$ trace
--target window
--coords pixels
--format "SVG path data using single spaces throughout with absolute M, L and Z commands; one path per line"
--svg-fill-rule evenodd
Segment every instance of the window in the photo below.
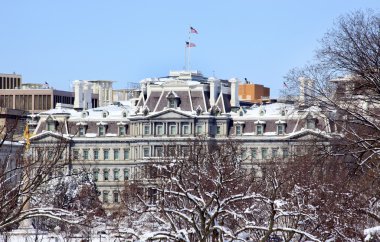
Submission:
M 104 160 L 108 160 L 109 158 L 109 151 L 110 150 L 107 149 L 103 150 L 103 156 Z
M 150 133 L 150 126 L 148 125 L 144 125 L 144 135 L 149 135 Z
M 182 149 L 182 156 L 187 157 L 189 156 L 190 152 L 190 150 L 188 146 L 183 146 Z
M 278 148 L 272 148 L 272 158 L 277 158 L 278 154 Z
M 102 118 L 106 118 L 107 116 L 107 112 L 104 112 L 102 116 L 104 117 Z
M 221 125 L 217 125 L 216 130 L 216 134 L 219 135 L 221 134 Z
M 78 160 L 79 158 L 79 150 L 75 149 L 74 151 L 73 149 L 73 158 L 74 160 Z
M 84 136 L 85 134 L 85 127 L 81 126 L 79 128 L 79 136 Z
M 261 153 L 262 156 L 262 159 L 268 159 L 268 149 L 266 148 L 262 148 L 261 151 L 262 155 Z
M 124 179 L 125 181 L 129 180 L 129 170 L 130 169 L 126 168 L 124 170 Z
M 236 135 L 241 135 L 242 131 L 242 126 L 241 125 L 237 125 L 236 128 Z
M 175 123 L 170 123 L 169 126 L 169 134 L 172 135 L 176 135 L 177 133 L 177 127 Z
M 103 191 L 103 203 L 109 203 L 108 194 L 110 193 L 107 191 Z
M 105 134 L 105 127 L 103 126 L 99 126 L 98 129 L 98 135 L 100 136 L 104 136 Z
M 119 179 L 119 169 L 114 169 L 113 172 L 113 176 L 115 181 L 118 181 Z
M 94 159 L 94 160 L 98 160 L 99 158 L 99 150 L 95 149 L 94 151 L 93 149 Z
M 164 131 L 163 124 L 157 124 L 156 127 L 156 135 L 163 135 L 164 133 Z
M 176 100 L 174 99 L 170 99 L 169 102 L 169 108 L 176 108 L 177 104 L 176 106 Z
M 99 170 L 98 169 L 94 169 L 93 172 L 93 181 L 96 181 L 94 182 L 98 181 L 99 177 Z
M 284 133 L 285 128 L 283 124 L 279 124 L 278 126 L 277 124 L 277 134 L 279 135 L 283 135 Z
M 114 160 L 119 160 L 119 149 L 114 149 Z
M 129 158 L 129 150 L 130 152 L 129 148 L 125 149 L 124 150 L 124 160 L 130 159 Z
M 127 117 L 127 113 L 125 112 L 124 111 L 122 115 L 124 119 L 125 118 Z
M 150 152 L 148 147 L 144 147 L 146 148 L 143 148 L 143 157 L 149 157 L 150 156 Z
M 119 193 L 115 191 L 113 193 L 113 203 L 119 203 Z
M 108 181 L 109 179 L 109 170 L 108 169 L 104 169 L 103 171 L 103 175 L 104 181 Z
M 289 152 L 288 148 L 283 148 L 282 150 L 283 158 L 288 158 L 289 156 Z
M 84 160 L 88 160 L 89 158 L 89 150 L 88 149 L 84 149 L 83 152 L 83 158 Z
M 125 130 L 126 132 L 125 126 L 119 126 L 119 136 L 123 136 L 126 134 Z
M 315 129 L 315 120 L 313 119 L 307 119 L 307 129 Z
M 188 123 L 184 123 L 186 124 L 183 124 L 182 129 L 182 134 L 185 135 L 189 135 L 190 133 L 190 127 Z
M 198 135 L 203 133 L 203 125 L 197 125 L 196 128 L 196 132 Z
M 159 146 L 155 147 L 155 156 L 158 157 L 162 157 L 163 155 L 163 147 L 162 146 Z
M 49 120 L 47 123 L 47 131 L 55 131 L 55 122 L 53 120 Z
M 259 135 L 263 135 L 264 131 L 264 129 L 263 125 L 257 125 L 256 128 L 256 134 Z
M 252 148 L 251 151 L 251 158 L 253 159 L 257 159 L 257 148 Z

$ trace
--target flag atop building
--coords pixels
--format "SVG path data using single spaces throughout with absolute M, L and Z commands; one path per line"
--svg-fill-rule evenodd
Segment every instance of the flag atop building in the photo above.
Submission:
M 198 32 L 195 28 L 191 27 L 190 28 L 190 33 L 193 33 L 198 34 Z
M 23 139 L 24 138 L 26 143 L 25 147 L 28 151 L 30 144 L 30 135 L 29 128 L 28 124 L 26 124 L 23 135 Z
M 186 42 L 186 47 L 192 48 L 190 47 L 196 47 L 196 45 L 194 43 L 190 42 Z

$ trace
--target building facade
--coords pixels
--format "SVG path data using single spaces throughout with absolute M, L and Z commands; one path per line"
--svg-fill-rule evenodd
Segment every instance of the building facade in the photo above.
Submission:
M 130 100 L 96 108 L 80 111 L 68 108 L 56 108 L 38 114 L 39 118 L 32 139 L 32 147 L 43 147 L 54 139 L 63 138 L 70 144 L 65 155 L 72 160 L 71 168 L 74 173 L 84 170 L 91 173 L 101 193 L 101 200 L 105 203 L 119 203 L 120 193 L 125 181 L 149 179 L 152 173 L 146 165 L 161 158 L 172 151 L 185 156 L 190 150 L 189 141 L 201 138 L 211 141 L 222 142 L 230 138 L 242 145 L 242 155 L 249 165 L 254 168 L 259 164 L 274 158 L 287 158 L 300 151 L 305 141 L 314 139 L 327 140 L 330 134 L 334 132 L 334 128 L 318 107 L 306 107 L 300 108 L 294 105 L 280 102 L 264 105 L 255 105 L 249 108 L 240 107 L 238 94 L 239 80 L 235 78 L 227 80 L 212 77 L 207 78 L 197 71 L 172 71 L 168 77 L 142 79 L 139 96 Z

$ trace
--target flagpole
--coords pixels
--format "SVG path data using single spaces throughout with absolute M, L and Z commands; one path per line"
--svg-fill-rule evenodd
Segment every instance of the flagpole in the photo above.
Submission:
M 188 43 L 189 46 L 187 46 L 188 50 L 188 58 L 187 69 L 189 72 L 190 66 L 190 61 L 191 45 L 191 29 L 190 31 L 191 26 L 189 26 L 188 31 L 189 31 L 188 34 L 188 41 L 189 45 Z

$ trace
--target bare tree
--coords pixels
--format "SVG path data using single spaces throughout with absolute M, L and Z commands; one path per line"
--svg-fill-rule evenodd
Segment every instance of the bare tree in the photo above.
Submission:
M 34 217 L 46 217 L 74 223 L 79 221 L 75 214 L 65 209 L 39 206 L 31 206 L 31 202 L 34 198 L 40 189 L 57 176 L 61 175 L 63 169 L 69 163 L 69 159 L 67 155 L 68 142 L 63 137 L 55 142 L 51 142 L 48 147 L 32 147 L 30 150 L 23 147 L 14 152 L 10 155 L 4 156 L 1 161 L 0 172 L 0 231 L 4 231 L 16 228 L 21 222 Z

